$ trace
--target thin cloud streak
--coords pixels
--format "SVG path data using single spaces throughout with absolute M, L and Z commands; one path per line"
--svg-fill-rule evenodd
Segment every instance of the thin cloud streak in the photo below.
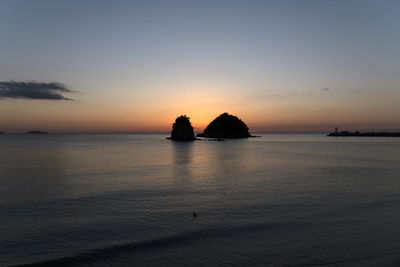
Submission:
M 247 96 L 247 99 L 254 100 L 266 100 L 279 101 L 284 100 L 288 98 L 286 95 L 272 94 L 254 94 L 256 95 L 251 95 Z
M 8 81 L 0 81 L 0 98 L 34 99 L 49 100 L 67 100 L 72 101 L 74 100 L 63 95 L 65 93 L 71 93 L 73 92 L 64 85 L 60 83 L 52 82 L 48 83 L 32 81 L 28 82 L 18 82 L 12 80 Z

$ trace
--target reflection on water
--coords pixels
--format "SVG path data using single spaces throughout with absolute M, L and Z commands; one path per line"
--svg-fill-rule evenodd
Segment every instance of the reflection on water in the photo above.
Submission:
M 194 142 L 188 142 L 170 141 L 173 152 L 174 160 L 174 164 L 179 165 L 188 164 L 192 162 L 193 158 L 193 150 Z
M 173 160 L 173 176 L 176 182 L 176 185 L 181 188 L 191 183 L 192 178 L 193 150 L 194 142 L 187 142 L 171 141 L 170 143 L 172 148 Z
M 246 152 L 243 151 L 245 142 L 248 140 L 244 139 L 232 139 L 234 140 L 229 140 L 222 142 L 217 142 L 217 145 L 210 144 L 211 151 L 212 149 L 213 154 L 211 159 L 215 161 L 217 170 L 215 171 L 218 173 L 223 173 L 229 175 L 237 173 L 242 168 L 245 163 L 246 165 L 246 159 L 242 157 Z

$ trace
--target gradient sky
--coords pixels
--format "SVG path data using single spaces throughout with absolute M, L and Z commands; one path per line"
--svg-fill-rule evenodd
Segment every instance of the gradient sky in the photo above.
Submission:
M 75 101 L 0 98 L 0 131 L 46 130 L 51 131 L 169 131 L 175 118 L 183 113 L 189 116 L 196 131 L 200 131 L 219 114 L 227 112 L 237 115 L 247 123 L 251 131 L 328 131 L 337 126 L 351 130 L 400 130 L 400 1 L 350 1 L 299 0 L 287 1 L 189 1 L 39 1 L 1 0 L 0 8 L 0 81 L 61 83 L 74 92 L 65 95 Z

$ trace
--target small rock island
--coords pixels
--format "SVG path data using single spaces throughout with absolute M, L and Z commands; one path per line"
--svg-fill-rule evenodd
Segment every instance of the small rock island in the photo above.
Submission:
M 39 131 L 30 131 L 25 134 L 49 134 L 47 132 Z
M 175 121 L 175 123 L 173 123 L 171 135 L 168 139 L 176 141 L 191 141 L 196 140 L 193 128 L 190 122 L 190 118 L 185 115 L 180 115 L 182 116 L 177 117 Z
M 249 129 L 245 123 L 240 119 L 237 116 L 231 115 L 227 113 L 223 113 L 211 122 L 206 128 L 203 133 L 197 134 L 197 137 L 220 138 L 244 138 L 251 137 L 253 136 L 249 133 Z

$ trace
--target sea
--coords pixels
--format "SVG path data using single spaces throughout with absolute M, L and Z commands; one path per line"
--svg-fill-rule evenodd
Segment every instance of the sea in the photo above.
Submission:
M 2 134 L 0 138 L 0 266 L 30 265 L 35 266 L 400 266 L 400 138 L 356 137 L 328 137 L 323 134 L 256 134 L 260 137 L 219 141 L 205 139 L 192 142 L 176 142 L 165 139 L 169 134 Z

